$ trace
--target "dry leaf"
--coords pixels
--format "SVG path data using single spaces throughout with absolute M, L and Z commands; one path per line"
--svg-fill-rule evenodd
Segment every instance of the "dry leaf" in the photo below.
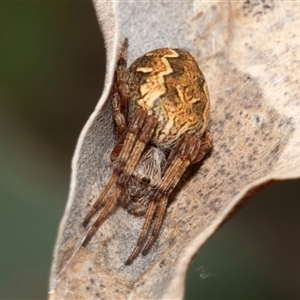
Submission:
M 95 110 L 81 133 L 73 160 L 73 171 L 67 208 L 59 230 L 51 276 L 50 299 L 113 299 L 120 298 L 143 299 L 150 298 L 179 299 L 183 297 L 185 276 L 190 260 L 207 239 L 213 234 L 247 192 L 272 180 L 295 178 L 300 176 L 300 123 L 299 76 L 300 6 L 294 2 L 249 0 L 245 1 L 183 2 L 107 2 L 95 0 L 94 4 L 103 32 L 107 49 L 107 73 L 105 90 Z M 161 234 L 154 247 L 146 257 L 139 256 L 130 267 L 123 265 L 136 243 L 144 218 L 132 216 L 120 208 L 105 221 L 87 248 L 79 247 L 87 231 L 80 225 L 91 203 L 95 200 L 103 188 L 111 171 L 108 155 L 114 144 L 114 128 L 110 105 L 106 102 L 113 75 L 117 54 L 124 37 L 129 37 L 128 64 L 145 52 L 162 47 L 179 47 L 190 51 L 197 59 L 208 83 L 211 96 L 211 130 L 215 145 L 210 156 L 199 166 L 192 168 L 168 208 Z

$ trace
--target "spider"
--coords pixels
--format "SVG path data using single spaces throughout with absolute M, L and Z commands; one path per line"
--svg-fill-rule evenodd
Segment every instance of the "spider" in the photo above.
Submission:
M 166 211 L 169 197 L 189 165 L 199 162 L 211 147 L 212 142 L 208 128 L 210 109 L 209 95 L 205 79 L 196 62 L 189 52 L 181 49 L 164 48 L 151 51 L 134 61 L 130 67 L 126 70 L 126 55 L 129 41 L 125 39 L 121 49 L 116 69 L 114 82 L 111 93 L 112 110 L 116 125 L 117 142 L 110 155 L 113 172 L 107 184 L 99 197 L 95 202 L 83 221 L 83 227 L 88 224 L 100 208 L 104 199 L 108 198 L 101 213 L 91 227 L 82 243 L 83 247 L 87 245 L 99 227 L 107 216 L 112 205 L 117 201 L 130 213 L 136 215 L 145 215 L 145 220 L 137 243 L 125 265 L 130 265 L 143 248 L 142 254 L 147 255 L 158 236 Z M 148 234 L 149 238 L 145 245 Z

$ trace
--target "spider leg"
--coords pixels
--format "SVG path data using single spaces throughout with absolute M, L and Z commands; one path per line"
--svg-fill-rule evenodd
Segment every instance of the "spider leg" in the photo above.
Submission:
M 125 265 L 130 265 L 132 262 L 136 257 L 140 251 L 142 247 L 147 234 L 148 233 L 155 210 L 156 210 L 157 202 L 151 201 L 149 204 L 146 214 L 144 223 L 136 246 L 130 256 L 125 263 Z
M 125 131 L 127 126 L 126 121 L 128 109 L 128 101 L 129 97 L 128 90 L 126 82 L 126 57 L 128 45 L 128 39 L 126 38 L 123 43 L 117 63 L 117 65 L 114 77 L 115 78 L 111 94 L 112 106 L 113 114 L 117 127 L 117 137 L 119 138 Z
M 200 148 L 198 153 L 196 157 L 192 163 L 196 163 L 203 159 L 203 158 L 207 152 L 211 149 L 212 145 L 212 138 L 210 132 L 207 130 L 203 135 L 201 139 L 201 148 Z
M 124 264 L 129 266 L 136 257 L 140 251 L 146 238 L 148 232 L 150 227 L 151 221 L 153 217 L 155 211 L 161 197 L 163 195 L 162 190 L 166 184 L 166 180 L 170 176 L 165 174 L 160 184 L 157 189 L 157 191 L 153 197 L 151 197 L 145 218 L 144 224 L 142 228 L 141 233 L 136 246 L 132 253 L 128 259 Z M 159 233 L 158 232 L 162 222 L 164 213 L 167 203 L 168 195 L 165 195 L 161 206 L 159 203 L 158 213 L 158 217 L 157 217 L 152 236 L 152 239 L 156 237 L 155 232 Z M 177 158 L 177 161 L 174 160 L 174 164 L 172 164 L 172 167 L 168 169 L 171 174 L 175 173 L 170 170 L 176 169 L 180 166 L 180 162 Z M 176 152 L 182 148 L 185 149 L 186 143 L 184 142 L 185 136 L 184 137 L 176 148 Z M 172 160 L 174 155 L 171 155 Z
M 142 154 L 145 147 L 151 138 L 156 127 L 158 122 L 155 116 L 150 116 L 146 117 L 147 112 L 143 110 L 139 110 L 135 115 L 143 115 L 145 120 L 145 121 L 141 128 L 138 136 L 136 140 L 132 142 L 133 150 L 131 145 L 132 151 L 127 154 L 125 149 L 126 141 L 127 137 L 132 133 L 129 131 L 126 137 L 124 145 L 119 157 L 117 170 L 120 170 L 112 175 L 113 179 L 111 178 L 110 182 L 116 183 L 115 189 L 109 199 L 106 203 L 103 210 L 100 215 L 94 223 L 87 234 L 82 244 L 84 247 L 88 243 L 106 217 L 112 204 L 116 201 L 123 189 L 127 184 Z M 97 207 L 93 211 L 93 208 L 84 220 L 88 222 L 95 213 L 96 210 L 99 209 L 100 204 L 95 203 Z M 134 122 L 128 127 L 133 129 L 137 129 L 136 122 Z M 101 194 L 100 199 L 101 197 L 100 203 L 106 195 Z M 126 165 L 123 167 L 126 161 L 122 157 L 128 158 Z
M 144 255 L 148 254 L 158 235 L 163 219 L 166 209 L 169 196 L 176 186 L 189 165 L 200 161 L 211 147 L 212 145 L 210 134 L 206 132 L 201 139 L 195 136 L 189 134 L 183 135 L 182 146 L 180 143 L 177 151 L 176 147 L 174 152 L 178 153 L 170 167 L 166 171 L 163 178 L 160 189 L 156 190 L 158 194 L 162 194 L 162 201 L 158 195 L 156 200 L 154 197 L 154 201 L 160 201 L 159 208 L 153 230 L 151 236 L 146 245 L 142 253 Z M 177 154 L 175 154 L 171 156 L 173 157 Z
M 197 155 L 199 151 L 201 146 L 201 142 L 199 138 L 195 136 L 189 134 L 185 134 L 182 139 L 177 149 L 175 147 L 175 154 L 170 157 L 173 161 L 169 166 L 164 175 L 155 195 L 154 196 L 153 201 L 159 202 L 159 206 L 156 219 L 154 225 L 150 238 L 147 243 L 142 253 L 145 256 L 150 250 L 155 241 L 156 240 L 160 230 L 167 205 L 169 196 L 176 186 L 189 165 L 193 162 Z
M 84 227 L 89 223 L 91 219 L 99 209 L 102 201 L 109 191 L 112 186 L 117 180 L 123 168 L 126 163 L 134 145 L 135 136 L 137 135 L 145 120 L 147 113 L 143 110 L 138 110 L 135 114 L 130 124 L 127 129 L 127 132 L 121 137 L 122 141 L 122 146 L 118 141 L 112 152 L 119 152 L 114 154 L 118 160 L 115 167 L 112 175 L 108 183 L 103 191 L 99 197 L 93 205 L 91 209 L 85 218 L 83 222 Z M 126 136 L 124 140 L 124 135 Z
M 155 210 L 157 209 L 157 214 L 151 235 L 142 253 L 144 256 L 148 253 L 155 241 L 159 233 L 165 213 L 169 196 L 176 186 L 178 182 L 189 165 L 200 160 L 212 145 L 210 139 L 205 136 L 203 146 L 200 138 L 189 134 L 184 134 L 177 146 L 171 153 L 166 164 L 167 168 L 161 181 L 153 197 L 151 197 L 145 220 L 137 245 L 128 259 L 125 264 L 127 265 L 131 264 L 140 251 L 146 238 Z
M 164 195 L 160 201 L 157 213 L 157 215 L 153 229 L 151 233 L 151 236 L 143 250 L 142 255 L 147 255 L 155 241 L 157 237 L 161 227 L 165 213 L 167 206 L 168 200 L 168 196 Z

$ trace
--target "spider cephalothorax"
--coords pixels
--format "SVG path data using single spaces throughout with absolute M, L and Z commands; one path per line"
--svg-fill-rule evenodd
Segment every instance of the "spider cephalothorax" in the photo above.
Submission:
M 164 167 L 165 163 L 165 157 L 163 152 L 159 149 L 155 147 L 150 146 L 142 155 L 130 179 L 129 180 L 127 188 L 124 192 L 123 196 L 120 198 L 120 202 L 123 207 L 126 208 L 129 213 L 136 215 L 144 215 L 148 207 L 149 200 L 149 196 L 155 189 L 158 185 L 162 177 L 162 171 Z
M 128 46 L 127 39 L 125 39 L 118 61 L 113 88 L 111 94 L 112 107 L 117 130 L 117 142 L 111 154 L 113 173 L 109 181 L 100 196 L 96 201 L 82 223 L 85 227 L 100 208 L 103 200 L 109 195 L 101 213 L 88 232 L 83 242 L 84 247 L 88 243 L 106 217 L 112 204 L 117 201 L 131 214 L 140 215 L 145 215 L 145 221 L 136 246 L 125 264 L 131 264 L 143 246 L 151 226 L 152 218 L 154 222 L 150 237 L 142 253 L 146 256 L 157 237 L 167 208 L 168 198 L 189 165 L 200 161 L 211 147 L 211 139 L 208 130 L 210 104 L 207 86 L 203 75 L 199 68 L 197 63 L 190 53 L 181 49 L 164 48 L 151 51 L 139 58 L 126 71 L 126 53 Z

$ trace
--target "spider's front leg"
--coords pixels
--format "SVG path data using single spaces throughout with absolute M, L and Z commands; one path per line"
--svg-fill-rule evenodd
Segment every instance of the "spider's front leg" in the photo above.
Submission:
M 98 199 L 96 201 L 91 209 L 83 221 L 83 226 L 87 225 L 100 208 L 101 203 L 108 194 L 113 185 L 115 185 L 113 192 L 107 201 L 100 215 L 91 227 L 82 244 L 83 246 L 87 245 L 90 240 L 106 217 L 112 204 L 117 200 L 122 191 L 126 187 L 131 176 L 142 154 L 145 147 L 151 138 L 158 122 L 156 117 L 152 116 L 148 116 L 146 111 L 142 109 L 138 109 L 134 115 L 132 120 L 124 133 L 125 138 L 121 137 L 122 141 L 121 151 L 118 153 L 120 149 L 120 143 L 118 142 L 112 153 L 116 152 L 116 159 L 113 163 L 114 170 L 108 183 Z
M 160 230 L 167 205 L 169 196 L 176 186 L 189 165 L 200 161 L 211 147 L 212 143 L 210 135 L 207 131 L 201 138 L 187 133 L 183 135 L 176 147 L 171 153 L 166 164 L 166 169 L 163 175 L 163 177 L 154 194 L 150 198 L 149 206 L 146 215 L 144 224 L 142 228 L 141 233 L 135 248 L 125 264 L 130 265 L 140 251 L 142 247 L 150 228 L 151 222 L 156 211 L 156 218 L 151 235 L 142 253 L 144 256 L 148 253 L 156 239 Z

